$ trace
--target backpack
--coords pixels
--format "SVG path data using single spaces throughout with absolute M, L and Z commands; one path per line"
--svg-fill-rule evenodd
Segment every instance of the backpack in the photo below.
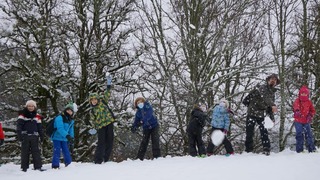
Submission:
M 60 115 L 62 116 L 64 122 L 65 120 L 66 122 L 66 117 L 64 115 L 60 114 L 57 115 L 51 119 L 49 121 L 47 125 L 45 130 L 45 134 L 49 137 L 53 137 L 52 136 L 55 132 L 57 129 L 58 128 L 54 128 L 54 126 L 55 118 Z

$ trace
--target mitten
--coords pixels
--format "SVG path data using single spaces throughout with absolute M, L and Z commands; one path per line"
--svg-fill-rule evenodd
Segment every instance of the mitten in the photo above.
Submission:
M 68 142 L 73 144 L 73 138 L 69 135 L 66 136 L 66 137 L 68 141 Z
M 312 115 L 310 114 L 308 114 L 306 120 L 307 118 L 307 121 L 309 124 L 312 120 Z
M 224 134 L 227 134 L 228 132 L 229 131 L 225 129 L 223 130 Z
M 294 112 L 294 118 L 300 118 L 301 116 L 301 112 L 298 110 Z
M 40 136 L 40 142 L 42 143 L 44 140 L 44 136 L 42 136 L 44 135 Z
M 0 145 L 1 147 L 4 143 L 4 140 L 2 139 L 0 139 Z
M 69 152 L 72 153 L 73 153 L 74 149 L 74 144 L 69 142 L 68 144 L 69 148 Z
M 134 133 L 137 131 L 137 127 L 133 126 L 131 128 L 131 132 Z
M 107 76 L 106 74 L 107 85 L 111 85 L 112 79 L 112 77 L 109 73 Z

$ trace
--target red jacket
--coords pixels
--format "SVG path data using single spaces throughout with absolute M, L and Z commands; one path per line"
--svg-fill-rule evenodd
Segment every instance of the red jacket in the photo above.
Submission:
M 300 89 L 298 98 L 294 101 L 293 105 L 293 109 L 295 113 L 294 119 L 295 117 L 295 122 L 306 124 L 306 123 L 310 123 L 312 119 L 315 114 L 315 109 L 313 105 L 311 100 L 309 98 L 309 91 L 307 87 L 305 86 L 304 86 Z
M 0 139 L 3 140 L 4 139 L 4 135 L 1 123 L 0 124 Z

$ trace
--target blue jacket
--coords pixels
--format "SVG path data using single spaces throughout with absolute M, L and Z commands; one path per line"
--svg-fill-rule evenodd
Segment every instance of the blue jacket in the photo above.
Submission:
M 144 105 L 142 109 L 138 108 L 137 107 L 137 111 L 135 115 L 135 119 L 133 125 L 134 127 L 138 127 L 138 126 L 142 125 L 142 126 L 144 130 L 149 129 L 150 129 L 154 128 L 158 126 L 158 122 L 157 118 L 154 113 L 152 106 L 147 102 L 144 102 Z
M 53 134 L 51 138 L 53 140 L 64 141 L 68 141 L 66 137 L 69 134 L 73 139 L 74 137 L 74 120 L 69 117 L 69 120 L 67 116 L 66 115 L 67 122 L 64 122 L 62 115 L 60 115 L 56 117 L 54 121 L 54 128 L 57 128 L 55 132 Z
M 218 105 L 213 109 L 212 118 L 211 124 L 213 128 L 215 128 L 229 130 L 230 122 L 229 114 L 228 110 L 224 107 L 220 105 Z

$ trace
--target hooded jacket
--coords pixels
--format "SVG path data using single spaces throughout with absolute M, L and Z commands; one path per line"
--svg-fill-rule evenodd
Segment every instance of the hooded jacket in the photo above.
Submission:
M 23 110 L 19 112 L 19 116 L 17 122 L 17 135 L 19 140 L 22 140 L 22 136 L 25 135 L 36 135 L 41 137 L 39 138 L 43 138 L 42 121 L 43 117 L 39 114 L 38 114 L 36 110 L 32 112 L 31 112 L 26 108 L 23 109 Z
M 96 97 L 94 96 L 90 96 L 89 101 L 93 98 L 97 98 L 98 100 L 98 101 L 97 105 L 94 106 L 89 102 L 91 106 L 90 119 L 93 123 L 96 128 L 99 129 L 108 125 L 114 122 L 115 120 L 112 115 L 110 109 L 109 111 L 108 107 L 106 103 L 109 101 L 110 95 L 110 86 L 107 86 L 107 90 L 105 91 L 103 96 L 96 95 Z
M 306 86 L 302 86 L 299 91 L 299 93 L 298 98 L 294 101 L 293 105 L 293 109 L 296 114 L 299 114 L 295 116 L 295 122 L 306 124 L 311 122 L 312 118 L 315 114 L 315 109 L 313 105 L 311 100 L 309 98 L 309 90 Z M 307 94 L 306 96 L 302 96 L 303 93 Z
M 187 132 L 193 134 L 201 134 L 204 126 L 205 126 L 206 122 L 207 120 L 208 122 L 208 117 L 206 113 L 201 110 L 197 105 L 192 111 L 191 114 L 191 119 L 187 127 Z
M 147 100 L 144 104 L 143 108 L 140 108 L 136 107 L 137 109 L 137 111 L 135 115 L 135 119 L 133 125 L 133 127 L 137 127 L 141 125 L 142 125 L 143 129 L 145 130 L 154 128 L 158 126 L 158 121 L 156 115 L 155 115 L 152 107 Z
M 219 105 L 216 105 L 213 110 L 212 117 L 211 126 L 214 128 L 229 130 L 230 122 L 229 112 L 227 108 L 223 106 Z
M 265 113 L 267 109 L 275 105 L 274 100 L 275 102 L 275 93 L 277 89 L 269 85 L 267 81 L 264 85 L 257 85 L 257 87 L 251 92 L 252 94 L 250 97 L 248 108 L 248 115 L 260 118 L 264 118 Z
M 55 118 L 54 123 L 54 128 L 56 128 L 56 130 L 53 134 L 51 138 L 52 140 L 63 141 L 68 141 L 66 137 L 68 135 L 70 135 L 73 139 L 74 137 L 74 121 L 70 115 L 68 115 L 64 110 L 64 112 Z M 65 118 L 61 117 L 64 116 Z

